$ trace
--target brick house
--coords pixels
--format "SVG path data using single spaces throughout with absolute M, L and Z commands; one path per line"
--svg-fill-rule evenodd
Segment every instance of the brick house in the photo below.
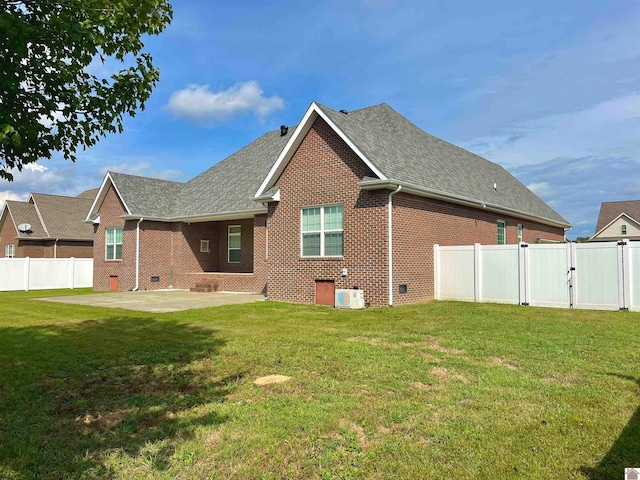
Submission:
M 92 204 L 98 189 L 94 189 L 82 193 L 76 197 L 31 193 L 27 201 L 6 201 L 0 217 L 0 254 L 5 258 L 67 258 L 71 257 L 84 258 L 93 258 L 93 228 L 85 223 L 86 213 Z
M 86 220 L 94 223 L 95 239 L 94 289 L 116 289 L 189 288 L 200 282 L 216 283 L 221 291 L 265 291 L 269 299 L 302 303 L 331 303 L 333 288 L 362 288 L 367 303 L 376 306 L 408 303 L 433 299 L 433 245 L 516 243 L 520 241 L 562 241 L 569 223 L 500 166 L 428 134 L 384 104 L 350 112 L 333 110 L 313 102 L 298 126 L 267 133 L 186 184 L 108 172 Z

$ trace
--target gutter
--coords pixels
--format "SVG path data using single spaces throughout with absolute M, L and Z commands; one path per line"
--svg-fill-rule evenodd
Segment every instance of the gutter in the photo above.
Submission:
M 467 197 L 449 194 L 441 191 L 429 189 L 416 185 L 394 180 L 366 180 L 360 182 L 361 188 L 365 190 L 386 189 L 393 189 L 402 184 L 404 192 L 454 203 L 504 214 L 512 215 L 519 218 L 535 221 L 547 225 L 565 228 L 571 228 L 570 224 L 543 217 L 541 217 L 517 210 L 486 203 L 479 200 Z
M 139 271 L 140 249 L 140 223 L 144 220 L 141 216 L 136 225 L 136 259 L 135 276 L 136 280 L 135 287 L 131 290 L 135 292 L 139 290 Z
M 388 303 L 391 308 L 393 305 L 393 258 L 392 239 L 393 235 L 392 222 L 393 217 L 392 212 L 392 197 L 402 189 L 402 185 L 398 185 L 396 190 L 390 192 L 388 196 L 388 266 Z
M 259 208 L 261 209 L 256 209 L 237 211 L 229 211 L 217 213 L 178 217 L 166 217 L 144 216 L 144 219 L 148 221 L 154 221 L 170 223 L 179 222 L 187 223 L 188 222 L 201 222 L 239 219 L 250 218 L 256 215 L 268 213 L 268 208 Z M 125 214 L 119 217 L 125 220 L 136 220 L 142 218 L 142 215 L 130 214 Z

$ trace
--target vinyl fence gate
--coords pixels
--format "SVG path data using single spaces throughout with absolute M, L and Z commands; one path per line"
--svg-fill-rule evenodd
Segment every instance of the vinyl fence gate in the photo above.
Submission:
M 435 298 L 468 301 L 508 303 L 537 306 L 610 310 L 640 310 L 640 243 L 623 240 L 618 242 L 539 244 L 448 246 L 434 245 L 434 258 Z

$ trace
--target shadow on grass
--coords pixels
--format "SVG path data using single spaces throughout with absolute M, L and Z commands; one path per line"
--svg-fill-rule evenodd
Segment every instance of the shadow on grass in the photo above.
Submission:
M 638 407 L 619 436 L 606 454 L 595 468 L 583 468 L 582 471 L 590 480 L 620 479 L 624 478 L 625 468 L 636 467 L 640 466 L 640 407 Z M 625 380 L 630 380 L 640 386 L 640 379 L 625 375 L 615 374 L 610 374 Z
M 213 356 L 223 344 L 214 331 L 148 318 L 119 318 L 92 320 L 72 324 L 0 329 L 0 478 L 52 478 L 109 477 L 114 474 L 103 461 L 107 454 L 143 455 L 154 470 L 166 469 L 172 454 L 172 439 L 189 437 L 198 425 L 220 425 L 226 419 L 215 413 L 215 403 L 222 402 L 242 373 L 213 381 L 202 369 L 198 360 Z M 155 453 L 151 447 L 159 446 Z M 206 404 L 207 408 L 195 409 Z

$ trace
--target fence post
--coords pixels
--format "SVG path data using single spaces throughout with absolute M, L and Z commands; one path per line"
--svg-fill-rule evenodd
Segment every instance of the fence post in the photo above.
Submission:
M 25 261 L 24 266 L 25 270 L 24 271 L 24 289 L 25 291 L 29 291 L 30 274 L 30 257 L 25 257 Z
M 433 256 L 434 260 L 434 299 L 439 300 L 440 298 L 440 250 L 438 244 L 434 244 Z
M 69 286 L 70 289 L 74 289 L 74 285 L 75 265 L 75 257 L 70 257 L 69 259 L 70 263 Z
M 475 243 L 474 246 L 474 302 L 481 302 L 481 294 L 482 290 L 481 285 L 481 270 L 482 266 L 481 257 L 481 243 Z
M 629 255 L 628 240 L 624 239 L 618 242 L 618 288 L 619 310 L 628 310 L 629 306 L 629 266 L 630 260 Z

